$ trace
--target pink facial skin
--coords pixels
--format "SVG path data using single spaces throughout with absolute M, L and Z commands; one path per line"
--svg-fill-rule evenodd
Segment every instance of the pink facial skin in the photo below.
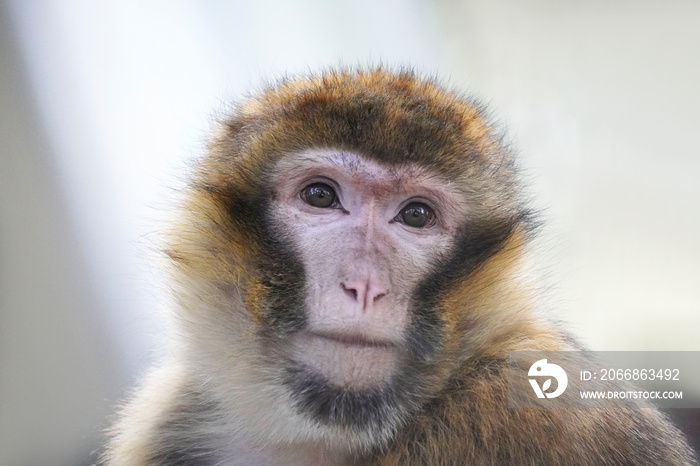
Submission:
M 289 235 L 302 261 L 306 275 L 306 303 L 309 328 L 292 341 L 292 357 L 339 386 L 363 388 L 379 384 L 391 376 L 402 355 L 402 344 L 410 320 L 409 303 L 413 292 L 431 265 L 449 252 L 459 227 L 466 217 L 463 195 L 447 181 L 420 167 L 413 165 L 387 168 L 357 154 L 333 150 L 317 149 L 287 156 L 277 164 L 273 181 L 272 219 Z M 315 206 L 311 186 L 330 188 L 334 196 L 332 206 Z M 420 212 L 429 214 L 424 225 L 412 226 L 404 219 L 412 213 L 411 206 L 419 206 Z

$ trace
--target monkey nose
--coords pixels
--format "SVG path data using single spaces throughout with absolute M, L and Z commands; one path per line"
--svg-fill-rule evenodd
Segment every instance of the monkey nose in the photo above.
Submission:
M 387 294 L 387 290 L 371 281 L 352 281 L 348 280 L 340 283 L 341 288 L 344 290 L 345 294 L 351 298 L 352 300 L 361 304 L 363 309 L 366 309 L 373 305 Z

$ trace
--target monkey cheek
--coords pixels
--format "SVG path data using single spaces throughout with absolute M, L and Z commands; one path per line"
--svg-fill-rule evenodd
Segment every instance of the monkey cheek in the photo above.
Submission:
M 292 345 L 292 358 L 300 363 L 310 371 L 320 375 L 327 380 L 330 385 L 358 390 L 366 389 L 387 383 L 396 370 L 399 357 L 397 347 L 384 345 L 369 345 L 344 342 L 306 333 L 293 338 Z

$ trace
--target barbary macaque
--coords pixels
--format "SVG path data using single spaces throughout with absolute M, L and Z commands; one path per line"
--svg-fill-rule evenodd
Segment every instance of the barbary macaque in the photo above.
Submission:
M 517 409 L 508 407 L 508 354 L 512 351 L 576 351 L 581 347 L 542 311 L 527 266 L 527 250 L 536 222 L 522 190 L 515 161 L 478 104 L 408 70 L 340 69 L 279 82 L 242 102 L 221 125 L 195 169 L 168 242 L 176 325 L 162 363 L 147 376 L 133 398 L 122 410 L 103 460 L 111 466 L 238 465 L 688 465 L 697 464 L 681 433 L 655 409 Z

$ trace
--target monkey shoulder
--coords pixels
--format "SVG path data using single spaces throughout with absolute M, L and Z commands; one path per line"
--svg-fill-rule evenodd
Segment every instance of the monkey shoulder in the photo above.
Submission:
M 376 453 L 370 463 L 385 465 L 418 464 L 481 464 L 486 465 L 519 464 L 546 465 L 554 464 L 577 465 L 698 465 L 697 460 L 685 441 L 683 435 L 657 410 L 649 406 L 631 409 L 512 408 L 508 406 L 508 359 L 487 358 L 482 361 L 465 366 L 458 377 L 451 379 L 442 392 L 431 400 L 396 437 L 386 450 Z
M 217 415 L 217 406 L 197 388 L 180 364 L 165 364 L 150 371 L 141 382 L 140 387 L 119 411 L 117 420 L 110 432 L 111 438 L 102 459 L 103 466 L 124 466 L 128 465 L 159 466 L 202 466 L 214 463 L 212 450 L 207 447 L 209 443 L 204 428 L 196 428 L 211 422 Z

